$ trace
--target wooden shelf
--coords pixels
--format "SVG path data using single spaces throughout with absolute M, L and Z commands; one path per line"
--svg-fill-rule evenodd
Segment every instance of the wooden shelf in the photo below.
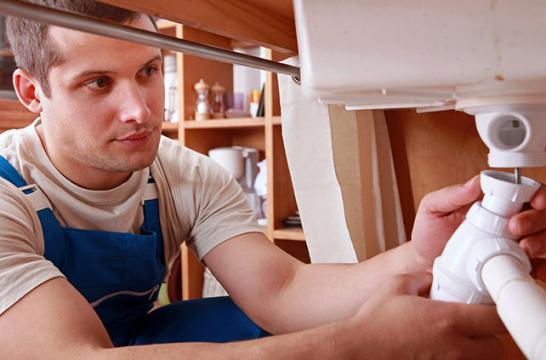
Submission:
M 187 120 L 183 122 L 184 129 L 198 129 L 217 128 L 215 129 L 224 128 L 238 128 L 257 127 L 261 127 L 265 126 L 265 118 L 262 117 L 258 118 L 240 118 L 218 119 L 202 120 L 204 121 Z
M 227 128 L 235 128 L 258 127 L 265 126 L 266 121 L 265 118 L 233 118 L 231 119 L 214 119 L 201 121 L 189 120 L 184 121 L 183 124 L 184 128 L 189 129 L 204 129 Z M 178 131 L 179 127 L 179 123 L 163 122 L 162 125 L 162 133 L 174 133 Z M 272 120 L 273 125 L 281 125 L 281 116 L 274 116 Z
M 163 122 L 162 127 L 162 132 L 166 133 L 177 132 L 178 130 L 179 124 L 177 123 Z
M 299 228 L 296 227 L 292 228 L 285 228 L 273 230 L 273 238 L 279 240 L 305 241 L 305 238 L 304 233 L 302 228 Z

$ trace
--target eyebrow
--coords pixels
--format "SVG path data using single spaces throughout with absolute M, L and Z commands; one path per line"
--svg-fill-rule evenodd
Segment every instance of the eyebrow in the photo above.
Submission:
M 84 71 L 80 73 L 73 77 L 73 79 L 77 79 L 88 76 L 95 75 L 113 75 L 117 74 L 117 72 L 108 70 L 93 70 L 89 71 Z M 141 69 L 152 63 L 156 61 L 161 60 L 161 55 L 157 55 L 142 65 L 140 68 Z

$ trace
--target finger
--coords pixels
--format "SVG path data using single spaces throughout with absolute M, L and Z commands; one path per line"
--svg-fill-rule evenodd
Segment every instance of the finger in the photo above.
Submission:
M 455 317 L 458 321 L 455 327 L 460 333 L 475 337 L 478 336 L 487 336 L 506 333 L 507 330 L 497 314 L 495 305 L 473 304 L 454 304 Z
M 531 275 L 535 278 L 541 280 L 542 282 L 546 282 L 546 259 L 542 258 L 536 258 L 531 260 L 532 268 Z
M 462 345 L 465 353 L 465 359 L 497 359 L 501 358 L 503 351 L 503 346 L 501 341 L 495 336 L 485 336 L 471 339 L 464 341 Z
M 539 210 L 545 210 L 546 208 L 546 189 L 543 184 L 542 186 L 534 195 L 530 202 L 531 205 L 534 209 Z
M 462 185 L 456 185 L 444 188 L 428 194 L 422 201 L 422 205 L 425 211 L 432 213 L 439 213 L 444 214 L 449 213 L 469 204 L 470 204 L 479 199 L 481 192 L 479 184 L 479 176 L 476 176 L 466 183 Z
M 546 227 L 546 210 L 538 210 L 532 209 L 530 210 L 524 211 L 511 217 L 508 224 L 510 232 L 517 236 L 525 236 L 544 230 Z
M 532 235 L 528 236 L 520 241 L 519 245 L 527 254 L 530 258 L 534 258 L 540 256 L 546 252 L 546 229 Z
M 416 272 L 418 273 L 404 274 L 395 276 L 390 280 L 388 284 L 383 290 L 388 294 L 393 295 L 424 295 L 428 293 L 430 289 L 432 282 L 432 274 L 428 272 Z

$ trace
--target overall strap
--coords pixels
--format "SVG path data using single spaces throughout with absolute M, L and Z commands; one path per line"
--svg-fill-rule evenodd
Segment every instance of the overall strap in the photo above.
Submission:
M 0 156 L 0 176 L 11 183 L 15 186 L 19 188 L 25 187 L 28 185 L 21 175 L 18 172 L 3 156 Z M 31 191 L 33 190 L 28 189 Z
M 144 216 L 144 222 L 142 230 L 146 229 L 146 230 L 155 232 L 158 236 L 159 243 L 156 250 L 158 256 L 162 263 L 164 263 L 164 249 L 161 229 L 159 211 L 159 203 L 158 199 L 157 186 L 151 174 L 147 182 L 143 200 Z
M 4 178 L 22 191 L 35 209 L 39 218 L 42 229 L 43 236 L 45 244 L 49 245 L 53 243 L 56 251 L 50 251 L 52 246 L 45 246 L 44 257 L 53 262 L 56 266 L 60 267 L 64 263 L 64 259 L 62 255 L 64 252 L 64 241 L 60 241 L 62 238 L 62 230 L 57 220 L 54 215 L 49 203 L 46 197 L 36 185 L 29 185 L 13 166 L 2 156 L 0 156 L 0 177 Z

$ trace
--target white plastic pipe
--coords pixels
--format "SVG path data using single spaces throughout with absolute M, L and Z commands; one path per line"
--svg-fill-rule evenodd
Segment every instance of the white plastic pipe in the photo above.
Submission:
M 536 284 L 533 278 L 529 275 L 525 266 L 516 258 L 510 255 L 499 255 L 488 260 L 482 268 L 481 277 L 490 295 L 496 304 L 499 316 L 525 356 L 532 360 L 537 359 L 542 360 L 546 359 L 546 291 Z

